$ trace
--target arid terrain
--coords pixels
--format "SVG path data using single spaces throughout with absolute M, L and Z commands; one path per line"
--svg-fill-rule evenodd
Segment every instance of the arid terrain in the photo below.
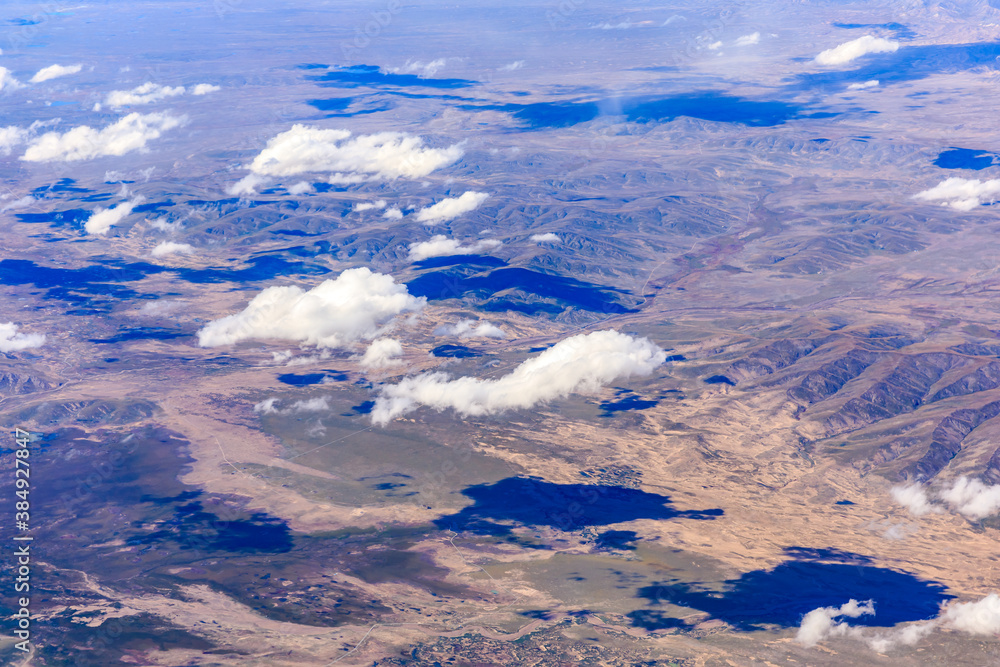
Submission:
M 0 92 L 8 113 L 0 130 L 1 324 L 0 395 L 2 423 L 30 432 L 31 531 L 14 523 L 15 436 L 3 442 L 4 541 L 31 532 L 31 651 L 17 648 L 15 595 L 1 598 L 3 664 L 42 665 L 948 665 L 1000 665 L 1000 571 L 1000 271 L 996 121 L 1000 11 L 988 3 L 688 4 L 671 9 L 574 2 L 471 7 L 219 1 L 6 9 Z M 47 80 L 41 66 L 84 62 Z M 847 611 L 848 601 L 873 601 L 873 613 Z

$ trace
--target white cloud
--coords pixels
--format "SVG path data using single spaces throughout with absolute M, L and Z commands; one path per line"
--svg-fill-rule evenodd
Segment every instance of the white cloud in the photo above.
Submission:
M 739 47 L 758 44 L 760 40 L 760 32 L 755 32 L 750 34 L 739 37 L 734 43 L 735 46 Z
M 386 204 L 385 200 L 378 200 L 374 202 L 364 202 L 357 204 L 354 208 L 354 212 L 361 212 L 374 209 L 381 209 L 385 208 L 387 204 Z
M 399 341 L 391 338 L 381 338 L 373 341 L 366 350 L 359 363 L 363 367 L 375 369 L 389 367 L 403 363 L 395 358 L 403 354 L 403 349 Z
M 225 190 L 226 194 L 241 196 L 255 194 L 257 186 L 261 185 L 267 182 L 267 178 L 254 174 L 250 174 L 235 183 L 228 186 Z
M 970 518 L 979 519 L 998 513 L 1000 509 L 1000 485 L 988 486 L 979 480 L 961 477 L 953 483 L 951 488 L 942 489 L 938 496 L 954 510 Z
M 925 201 L 941 201 L 946 205 L 961 211 L 969 211 L 984 203 L 990 203 L 996 200 L 1000 192 L 1000 179 L 982 181 L 975 179 L 966 179 L 958 177 L 952 177 L 943 181 L 936 186 L 917 194 L 913 198 Z
M 147 218 L 146 222 L 152 228 L 161 231 L 175 233 L 183 229 L 182 221 L 169 222 L 165 216 L 157 219 L 149 220 Z
M 938 487 L 935 494 L 937 499 L 941 501 L 953 511 L 973 519 L 980 519 L 1000 513 L 1000 485 L 987 485 L 980 481 L 962 476 L 957 479 L 949 486 Z M 939 513 L 943 511 L 942 505 L 934 503 L 930 498 L 929 487 L 918 484 L 893 487 L 891 491 L 894 499 L 916 516 L 921 516 L 932 512 Z
M 14 147 L 24 142 L 28 134 L 28 131 L 16 126 L 9 126 L 5 127 L 0 127 L 0 154 L 5 155 L 10 155 Z
M 0 323 L 0 352 L 6 353 L 35 348 L 39 347 L 45 343 L 46 337 L 44 334 L 29 334 L 17 333 L 18 325 L 12 322 Z
M 81 71 L 83 65 L 75 64 L 77 65 L 64 66 L 56 64 L 40 69 L 30 80 L 31 83 L 38 83 L 64 76 L 75 74 Z
M 426 298 L 411 296 L 404 285 L 396 284 L 391 276 L 372 272 L 365 267 L 343 271 L 335 280 L 327 280 L 309 291 L 296 286 L 274 286 L 264 289 L 239 313 L 211 322 L 198 332 L 200 347 L 212 347 L 231 344 L 250 339 L 279 339 L 297 341 L 321 347 L 337 347 L 357 341 L 377 337 L 381 326 L 403 311 L 419 312 L 426 303 Z
M 417 212 L 416 221 L 431 225 L 450 220 L 477 208 L 488 198 L 490 194 L 472 191 L 467 191 L 457 198 L 446 198 Z
M 866 35 L 854 40 L 841 44 L 836 47 L 824 51 L 816 56 L 815 62 L 822 65 L 839 65 L 852 61 L 869 53 L 888 53 L 897 51 L 900 43 L 882 38 L 877 38 L 870 35 Z
M 399 68 L 390 68 L 388 71 L 392 73 L 403 74 L 416 74 L 422 77 L 431 77 L 446 65 L 446 59 L 441 58 L 425 63 L 418 60 L 416 61 L 408 60 L 404 66 Z
M 451 407 L 462 416 L 476 416 L 532 407 L 541 402 L 563 397 L 575 392 L 592 392 L 614 380 L 635 375 L 648 375 L 665 360 L 665 352 L 646 338 L 638 339 L 610 330 L 567 338 L 537 356 L 522 363 L 511 373 L 496 380 L 484 380 L 467 376 L 452 381 L 446 373 L 436 372 L 409 377 L 398 384 L 383 386 L 372 411 L 372 422 L 381 425 L 425 405 L 441 411 Z
M 126 180 L 134 180 L 139 177 L 135 175 L 128 175 L 126 171 L 106 170 L 103 182 L 110 183 L 122 182 Z M 142 170 L 137 170 L 137 174 L 143 178 L 143 182 L 148 182 L 152 174 L 156 169 L 155 165 Z
M 595 29 L 610 30 L 618 29 L 622 30 L 631 28 L 632 24 L 629 22 L 621 22 L 617 24 L 613 24 L 609 22 L 607 22 L 600 24 L 596 24 L 590 27 Z
M 866 642 L 872 650 L 881 653 L 885 653 L 899 646 L 911 646 L 916 644 L 922 639 L 932 633 L 936 628 L 938 623 L 934 620 L 919 622 L 884 632 L 878 632 L 870 635 L 859 629 L 852 628 L 850 634 L 856 638 Z
M 85 126 L 78 126 L 64 133 L 49 132 L 33 140 L 21 160 L 35 162 L 84 160 L 105 156 L 120 156 L 133 151 L 144 149 L 149 141 L 160 137 L 163 132 L 180 126 L 187 119 L 163 113 L 145 114 L 132 113 L 100 130 Z
M 404 216 L 402 212 L 399 208 L 393 207 L 386 210 L 382 217 L 388 219 L 400 219 Z
M 275 407 L 278 397 L 271 397 L 255 404 L 253 408 L 255 412 L 263 414 L 291 414 L 307 412 L 324 412 L 330 409 L 327 399 L 324 397 L 296 401 L 287 408 L 283 409 Z
M 0 66 L 0 90 L 7 89 L 16 89 L 22 87 L 24 84 L 17 80 L 7 68 Z
M 928 497 L 924 488 L 919 484 L 912 484 L 910 485 L 898 486 L 891 488 L 891 494 L 896 502 L 907 508 L 912 515 L 917 516 L 922 516 L 931 513 L 938 513 L 942 511 L 941 508 L 933 504 Z
M 133 199 L 128 201 L 122 202 L 115 206 L 105 209 L 99 208 L 95 210 L 87 220 L 85 224 L 85 231 L 89 234 L 104 235 L 109 231 L 111 227 L 117 224 L 130 214 L 135 206 L 142 203 L 146 198 L 138 196 Z
M 883 538 L 893 540 L 903 540 L 919 532 L 919 523 L 915 522 L 895 522 L 889 519 L 885 519 L 881 521 L 872 520 L 863 526 L 873 532 L 879 533 Z
M 884 653 L 899 646 L 913 646 L 940 627 L 955 629 L 973 635 L 991 636 L 1000 633 L 1000 597 L 995 592 L 978 601 L 961 603 L 953 602 L 942 608 L 938 617 L 881 632 L 870 632 L 833 619 L 843 616 L 855 618 L 863 614 L 875 614 L 872 600 L 861 606 L 853 599 L 839 608 L 827 607 L 816 609 L 805 615 L 796 637 L 797 641 L 810 647 L 830 637 L 845 636 L 864 642 L 874 651 Z
M 863 82 L 850 84 L 848 87 L 848 90 L 860 90 L 877 87 L 879 86 L 879 80 L 870 80 Z
M 461 145 L 456 144 L 440 149 L 424 147 L 423 138 L 403 133 L 386 132 L 352 137 L 351 131 L 336 129 L 322 129 L 296 124 L 289 130 L 274 137 L 248 167 L 252 173 L 229 189 L 232 194 L 245 194 L 251 191 L 266 178 L 281 178 L 308 173 L 327 173 L 329 182 L 344 183 L 376 179 L 419 178 L 458 160 L 464 154 Z
M 221 90 L 220 86 L 204 83 L 200 84 L 196 84 L 193 88 L 191 92 L 192 95 L 200 96 Z
M 29 207 L 33 205 L 38 201 L 32 195 L 26 195 L 15 200 L 7 204 L 0 208 L 0 214 L 11 210 L 17 210 Z
M 279 413 L 279 410 L 274 406 L 278 399 L 277 397 L 271 397 L 255 404 L 253 408 L 255 412 L 265 414 L 272 414 Z
M 442 235 L 436 235 L 427 241 L 409 244 L 409 259 L 414 262 L 433 257 L 442 256 L 475 254 L 502 245 L 500 241 L 493 239 L 485 239 L 467 246 L 462 246 L 460 242 Z
M 288 193 L 292 195 L 298 195 L 315 192 L 315 189 L 312 184 L 307 181 L 301 181 L 292 185 L 287 188 Z
M 113 108 L 118 108 L 126 106 L 143 105 L 184 94 L 185 90 L 184 86 L 171 87 L 158 84 L 152 82 L 148 82 L 130 90 L 118 90 L 112 91 L 105 97 L 105 104 Z M 100 110 L 100 105 L 96 105 L 95 110 Z
M 952 603 L 945 608 L 940 617 L 947 626 L 975 635 L 995 635 L 1000 633 L 1000 596 L 993 593 L 976 602 L 960 603 Z
M 303 356 L 294 358 L 287 361 L 286 366 L 295 366 L 313 364 L 330 358 L 331 354 L 328 350 L 322 350 L 319 354 Z
M 518 60 L 503 66 L 498 69 L 501 71 L 514 71 L 520 69 L 524 67 L 527 61 L 522 60 Z
M 545 233 L 541 234 L 535 234 L 530 237 L 530 240 L 539 243 L 557 243 L 561 242 L 561 238 L 557 235 L 553 233 Z
M 163 241 L 156 246 L 151 252 L 151 256 L 156 257 L 160 257 L 175 253 L 190 254 L 194 252 L 194 248 L 190 244 L 167 241 Z
M 840 622 L 833 620 L 844 616 L 852 618 L 856 618 L 864 614 L 871 615 L 875 613 L 873 601 L 869 600 L 862 604 L 851 598 L 848 602 L 839 607 L 821 607 L 808 612 L 803 618 L 796 636 L 796 641 L 808 647 L 814 646 L 820 641 L 832 636 L 842 636 L 849 633 L 850 627 L 846 622 Z
M 721 41 L 717 41 L 708 45 L 705 47 L 709 50 L 716 50 L 722 47 L 723 46 L 723 42 Z
M 461 339 L 476 337 L 506 338 L 506 334 L 502 329 L 488 322 L 478 322 L 475 320 L 467 319 L 452 325 L 441 326 L 434 330 L 434 334 L 440 336 L 457 336 Z
M 331 409 L 325 397 L 320 397 L 312 399 L 295 401 L 290 408 L 292 412 L 310 412 L 325 411 Z
M 159 299 L 154 301 L 150 301 L 144 304 L 136 313 L 141 316 L 149 316 L 156 317 L 165 315 L 174 312 L 184 306 L 184 301 L 164 299 Z

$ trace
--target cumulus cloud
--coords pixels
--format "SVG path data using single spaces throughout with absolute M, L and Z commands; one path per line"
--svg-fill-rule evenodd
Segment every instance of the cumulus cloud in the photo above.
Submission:
M 831 636 L 842 636 L 849 633 L 850 627 L 846 622 L 839 622 L 834 619 L 844 617 L 857 618 L 864 614 L 871 615 L 875 613 L 873 600 L 869 600 L 864 603 L 851 599 L 839 607 L 821 607 L 808 612 L 803 618 L 796 636 L 796 641 L 808 647 L 814 646 L 819 642 Z
M 386 210 L 382 217 L 388 219 L 400 219 L 404 216 L 402 212 L 399 208 L 393 207 Z
M 841 44 L 836 47 L 826 50 L 816 56 L 815 62 L 822 65 L 838 65 L 846 63 L 871 53 L 888 53 L 897 51 L 899 47 L 898 42 L 876 37 L 870 35 L 866 35 L 854 40 Z
M 372 272 L 365 267 L 343 271 L 335 280 L 327 280 L 309 291 L 296 286 L 274 286 L 264 289 L 239 313 L 211 322 L 198 332 L 200 347 L 215 347 L 252 339 L 284 339 L 324 347 L 335 347 L 378 336 L 381 327 L 398 314 L 405 312 L 419 312 L 426 303 L 426 298 L 411 296 L 404 285 L 396 284 L 391 276 Z
M 868 81 L 850 84 L 848 87 L 849 90 L 860 90 L 877 87 L 879 86 L 879 80 L 868 80 Z
M 288 193 L 292 195 L 299 195 L 314 192 L 315 190 L 314 186 L 307 181 L 301 181 L 292 185 L 287 188 Z
M 56 64 L 40 69 L 30 80 L 31 83 L 38 83 L 64 76 L 70 75 L 78 73 L 82 70 L 82 65 L 78 64 L 74 65 L 66 66 Z
M 147 219 L 146 222 L 152 228 L 157 230 L 171 233 L 175 233 L 183 229 L 182 219 L 174 222 L 168 221 L 166 217 L 163 217 L 151 220 Z
M 893 487 L 891 490 L 891 495 L 896 502 L 909 510 L 909 512 L 915 516 L 922 516 L 931 513 L 938 513 L 942 511 L 941 508 L 933 504 L 930 500 L 923 486 L 919 484 L 913 484 Z
M 385 200 L 378 200 L 374 202 L 364 202 L 357 204 L 354 208 L 354 212 L 361 212 L 374 209 L 381 209 L 385 208 L 387 204 L 386 204 Z
M 10 155 L 14 147 L 24 142 L 28 135 L 28 131 L 22 128 L 15 126 L 8 126 L 6 127 L 0 127 L 0 154 L 5 155 Z
M 326 173 L 329 181 L 334 183 L 357 182 L 376 179 L 421 178 L 458 160 L 464 154 L 460 143 L 439 149 L 425 147 L 423 138 L 403 133 L 387 132 L 354 136 L 346 129 L 322 129 L 296 124 L 289 130 L 273 137 L 248 167 L 252 173 L 228 189 L 233 194 L 247 194 L 268 178 L 278 179 L 309 173 Z
M 755 32 L 750 34 L 739 37 L 734 43 L 735 46 L 739 47 L 758 44 L 760 40 L 760 32 Z
M 146 199 L 142 196 L 138 196 L 133 199 L 128 201 L 122 202 L 115 206 L 105 209 L 99 208 L 95 210 L 87 220 L 85 224 L 85 231 L 89 234 L 104 235 L 109 231 L 111 227 L 117 224 L 130 214 L 135 206 L 140 204 Z
M 417 212 L 416 221 L 431 225 L 450 220 L 477 208 L 488 198 L 490 194 L 472 191 L 467 191 L 457 198 L 446 198 Z
M 476 337 L 506 338 L 506 334 L 503 330 L 489 322 L 478 322 L 475 320 L 467 319 L 452 325 L 447 325 L 439 327 L 434 330 L 434 335 L 445 336 L 457 336 L 462 339 Z
M 665 360 L 666 353 L 646 338 L 636 339 L 611 329 L 567 338 L 537 356 L 522 363 L 511 373 L 496 380 L 485 380 L 469 377 L 451 380 L 446 373 L 436 372 L 409 377 L 398 384 L 383 387 L 371 413 L 373 423 L 382 425 L 423 405 L 442 411 L 450 407 L 463 416 L 476 416 L 526 408 L 576 392 L 594 392 L 611 381 L 636 375 L 648 375 Z
M 389 338 L 381 338 L 373 341 L 366 350 L 359 363 L 364 367 L 374 369 L 384 368 L 397 365 L 403 362 L 395 358 L 403 354 L 403 350 L 401 343 L 397 340 Z
M 33 205 L 38 201 L 32 195 L 26 195 L 0 207 L 0 214 L 12 210 L 17 210 L 29 207 Z M 6 197 L 0 197 L 0 200 L 7 198 Z
M 946 205 L 961 211 L 969 211 L 984 203 L 992 203 L 1000 192 L 1000 179 L 981 181 L 977 179 L 966 179 L 958 177 L 952 177 L 943 181 L 936 186 L 917 194 L 913 198 L 925 201 L 939 201 Z
M 812 610 L 804 616 L 796 637 L 797 642 L 810 647 L 830 637 L 845 636 L 865 643 L 876 652 L 885 653 L 896 647 L 914 645 L 940 627 L 957 630 L 973 635 L 991 636 L 1000 633 L 1000 596 L 993 593 L 978 601 L 972 602 L 953 602 L 942 608 L 936 618 L 882 631 L 867 631 L 850 625 L 845 621 L 835 621 L 842 616 L 856 618 L 863 614 L 875 614 L 872 600 L 860 605 L 853 599 L 839 608 L 827 607 Z
M 147 302 L 134 313 L 141 316 L 157 317 L 166 315 L 176 311 L 185 305 L 183 301 L 164 299 Z
M 527 61 L 522 60 L 518 60 L 503 66 L 498 69 L 501 71 L 514 71 L 520 69 L 524 67 Z
M 947 606 L 941 615 L 941 619 L 948 626 L 975 635 L 995 635 L 1000 633 L 1000 597 L 995 592 L 976 602 L 960 603 L 953 603 Z
M 537 243 L 557 243 L 561 242 L 561 238 L 554 233 L 544 233 L 542 234 L 535 234 L 530 237 L 530 240 Z
M 1000 485 L 988 485 L 979 480 L 962 477 L 957 479 L 949 486 L 938 487 L 935 492 L 935 497 L 952 511 L 973 519 L 981 519 L 1000 512 Z M 893 498 L 916 516 L 922 516 L 932 512 L 937 513 L 944 511 L 944 506 L 934 503 L 930 496 L 930 488 L 919 483 L 893 487 L 891 491 Z
M 17 333 L 18 325 L 12 322 L 0 323 L 0 352 L 6 353 L 28 349 L 37 348 L 45 343 L 46 337 L 44 334 L 29 334 Z
M 229 186 L 225 190 L 227 194 L 241 196 L 254 194 L 258 186 L 266 183 L 268 179 L 262 176 L 254 174 L 249 175 Z
M 965 477 L 961 477 L 953 483 L 952 487 L 940 490 L 939 497 L 949 505 L 951 509 L 970 518 L 981 519 L 997 513 L 1000 509 L 1000 485 L 986 485 L 982 481 Z
M 183 95 L 186 89 L 182 86 L 170 87 L 148 82 L 130 90 L 118 90 L 112 91 L 105 97 L 105 104 L 113 108 L 148 104 L 172 97 Z M 94 110 L 100 110 L 100 105 L 96 105 Z
M 485 239 L 467 246 L 462 246 L 458 240 L 450 239 L 443 235 L 436 235 L 427 241 L 409 244 L 409 260 L 418 261 L 432 257 L 442 256 L 475 254 L 502 245 L 500 241 L 493 239 Z
M 105 172 L 104 183 L 110 183 L 123 182 L 127 180 L 134 181 L 141 175 L 143 182 L 148 182 L 156 167 L 152 166 L 145 169 L 137 170 L 138 176 L 134 174 L 129 174 L 125 171 L 109 170 Z
M 722 47 L 724 42 L 720 41 L 716 41 L 707 45 L 706 48 L 709 50 L 716 50 Z
M 870 633 L 856 627 L 851 626 L 848 622 L 835 620 L 842 617 L 857 618 L 863 615 L 875 615 L 874 602 L 870 600 L 862 604 L 852 599 L 840 607 L 825 607 L 812 610 L 804 616 L 796 636 L 796 641 L 808 647 L 814 646 L 818 643 L 832 637 L 847 637 L 867 643 L 873 650 L 882 653 L 901 645 L 914 645 L 936 629 L 936 620 L 921 622 L 883 632 Z
M 175 253 L 186 254 L 190 254 L 194 252 L 194 248 L 190 244 L 167 241 L 163 241 L 156 246 L 151 252 L 151 256 L 156 257 L 160 257 Z
M 937 622 L 931 621 L 914 623 L 900 628 L 895 628 L 889 631 L 869 634 L 859 629 L 852 629 L 851 634 L 867 643 L 875 652 L 884 653 L 899 646 L 911 646 L 916 644 L 922 639 L 932 633 L 937 628 Z
M 85 160 L 106 156 L 120 156 L 133 151 L 144 149 L 149 141 L 160 137 L 163 132 L 180 126 L 187 119 L 163 113 L 143 114 L 131 113 L 105 128 L 97 130 L 88 126 L 78 126 L 64 133 L 49 132 L 31 141 L 21 160 L 36 162 Z
M 193 87 L 191 93 L 193 95 L 199 96 L 207 94 L 221 90 L 220 86 L 204 83 L 198 84 Z
M 7 90 L 21 88 L 24 84 L 17 80 L 7 68 L 0 66 L 0 90 L 9 89 Z
M 389 68 L 388 71 L 392 73 L 403 74 L 416 74 L 422 77 L 432 77 L 446 65 L 446 58 L 440 58 L 426 63 L 418 60 L 408 60 L 404 66 L 397 68 Z
M 272 397 L 255 404 L 253 408 L 255 412 L 262 414 L 291 414 L 307 412 L 324 412 L 329 410 L 330 406 L 326 398 L 322 397 L 304 400 L 300 400 L 293 403 L 288 407 L 283 409 L 276 407 L 278 397 Z
M 253 408 L 255 412 L 266 414 L 275 414 L 280 411 L 274 406 L 278 399 L 277 397 L 271 397 L 255 404 Z

